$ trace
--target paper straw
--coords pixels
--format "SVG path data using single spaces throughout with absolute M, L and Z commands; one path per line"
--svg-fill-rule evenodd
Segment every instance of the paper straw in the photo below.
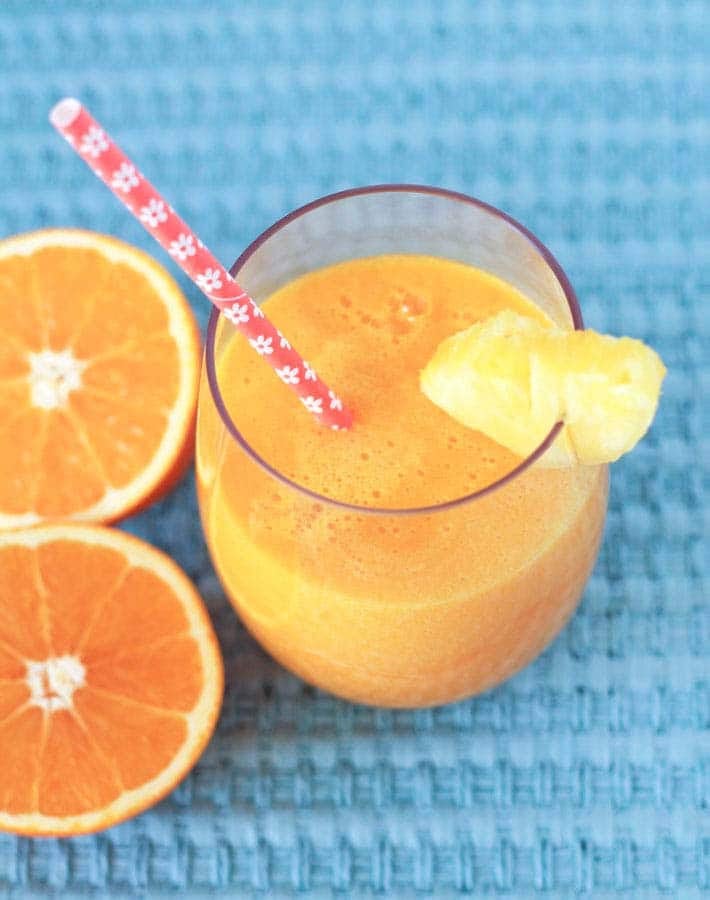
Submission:
M 352 423 L 352 416 L 340 399 L 317 375 L 280 332 L 266 317 L 254 300 L 240 286 L 109 136 L 78 100 L 66 97 L 55 105 L 50 114 L 50 121 L 103 182 L 137 218 L 202 292 L 247 339 L 256 352 L 273 368 L 277 376 L 298 395 L 304 406 L 323 424 L 335 430 L 348 429 Z

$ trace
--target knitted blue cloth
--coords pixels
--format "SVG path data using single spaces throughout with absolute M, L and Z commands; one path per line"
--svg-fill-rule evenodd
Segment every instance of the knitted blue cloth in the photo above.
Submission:
M 641 446 L 614 467 L 609 518 L 601 557 L 577 615 L 544 656 L 497 692 L 460 704 L 417 713 L 360 708 L 321 694 L 283 671 L 249 639 L 220 591 L 201 536 L 192 481 L 126 527 L 170 552 L 196 581 L 213 614 L 226 659 L 228 689 L 217 734 L 189 778 L 156 809 L 100 835 L 70 840 L 34 840 L 0 835 L 0 897 L 254 896 L 569 896 L 698 897 L 710 891 L 710 731 L 708 549 L 702 545 L 708 482 L 709 219 L 707 3 L 702 0 L 577 0 L 423 0 L 364 2 L 232 0 L 5 0 L 0 5 L 0 236 L 44 226 L 81 226 L 109 232 L 145 248 L 175 272 L 168 259 L 47 125 L 47 109 L 63 94 L 80 96 L 221 258 L 230 263 L 260 231 L 289 209 L 325 193 L 353 185 L 390 181 L 425 182 L 465 191 L 501 207 L 533 229 L 558 257 L 576 286 L 588 325 L 646 339 L 670 368 L 657 421 Z M 204 325 L 207 308 L 193 287 L 177 274 Z

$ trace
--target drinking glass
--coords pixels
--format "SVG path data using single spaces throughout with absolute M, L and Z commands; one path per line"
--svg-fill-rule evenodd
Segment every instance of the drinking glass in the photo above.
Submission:
M 534 464 L 557 434 L 559 423 L 535 452 L 500 480 L 466 496 L 422 509 L 378 509 L 347 504 L 321 495 L 281 473 L 251 447 L 240 430 L 239 416 L 229 414 L 219 376 L 219 358 L 235 335 L 233 326 L 215 312 L 209 323 L 198 415 L 197 468 L 200 512 L 212 559 L 225 589 L 246 627 L 277 660 L 308 682 L 351 700 L 390 707 L 418 707 L 452 701 L 492 688 L 531 661 L 553 639 L 576 607 L 597 557 L 606 512 L 608 480 L 607 467 L 542 468 Z M 324 197 L 289 214 L 258 237 L 237 260 L 231 271 L 258 303 L 304 273 L 346 260 L 383 254 L 422 254 L 455 260 L 485 270 L 513 285 L 560 326 L 583 328 L 580 309 L 570 284 L 554 257 L 529 231 L 501 211 L 462 194 L 421 186 L 385 185 L 347 191 Z M 347 397 L 347 385 L 336 385 Z

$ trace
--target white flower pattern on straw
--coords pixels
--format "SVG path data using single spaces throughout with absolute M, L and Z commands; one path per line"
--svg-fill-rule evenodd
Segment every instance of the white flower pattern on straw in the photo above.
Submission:
M 285 384 L 296 384 L 300 383 L 300 379 L 299 368 L 286 365 L 276 370 L 277 374 Z
M 264 314 L 260 307 L 254 300 L 250 298 L 249 301 L 252 307 L 252 311 L 255 318 L 264 318 Z
M 241 324 L 247 324 L 250 320 L 248 304 L 240 304 L 237 302 L 230 307 L 226 307 L 222 309 L 223 315 L 233 324 L 237 326 Z
M 152 228 L 156 228 L 160 224 L 167 221 L 168 215 L 163 201 L 151 198 L 146 206 L 141 207 L 139 214 L 140 221 Z
M 342 410 L 343 406 L 342 402 L 338 396 L 331 390 L 328 391 L 330 402 L 330 409 L 337 410 Z
M 93 159 L 97 158 L 109 148 L 109 143 L 105 133 L 102 129 L 96 126 L 90 126 L 88 130 L 81 138 L 80 152 L 89 156 Z
M 273 340 L 272 337 L 267 337 L 263 335 L 260 335 L 255 338 L 249 340 L 250 345 L 261 355 L 271 355 L 273 352 L 273 348 L 272 344 Z
M 301 398 L 301 401 L 308 411 L 317 414 L 322 414 L 323 411 L 322 406 L 323 401 L 322 398 L 310 395 Z
M 304 361 L 304 376 L 305 380 L 316 381 L 317 379 L 315 372 L 307 361 Z
M 201 289 L 207 293 L 218 290 L 222 287 L 222 282 L 219 270 L 212 268 L 207 268 L 205 272 L 196 276 L 196 282 Z
M 135 166 L 124 161 L 120 166 L 112 175 L 111 186 L 124 193 L 128 193 L 139 184 L 139 178 Z
M 180 261 L 184 261 L 189 257 L 194 256 L 196 252 L 195 244 L 192 235 L 181 233 L 176 240 L 171 241 L 169 249 L 169 253 Z

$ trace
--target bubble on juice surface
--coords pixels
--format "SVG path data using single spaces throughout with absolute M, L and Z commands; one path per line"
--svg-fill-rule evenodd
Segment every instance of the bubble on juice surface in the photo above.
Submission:
M 430 310 L 430 303 L 428 299 L 410 290 L 397 287 L 391 293 L 388 305 L 390 310 L 389 323 L 394 334 L 405 334 L 413 330 L 428 314 Z

